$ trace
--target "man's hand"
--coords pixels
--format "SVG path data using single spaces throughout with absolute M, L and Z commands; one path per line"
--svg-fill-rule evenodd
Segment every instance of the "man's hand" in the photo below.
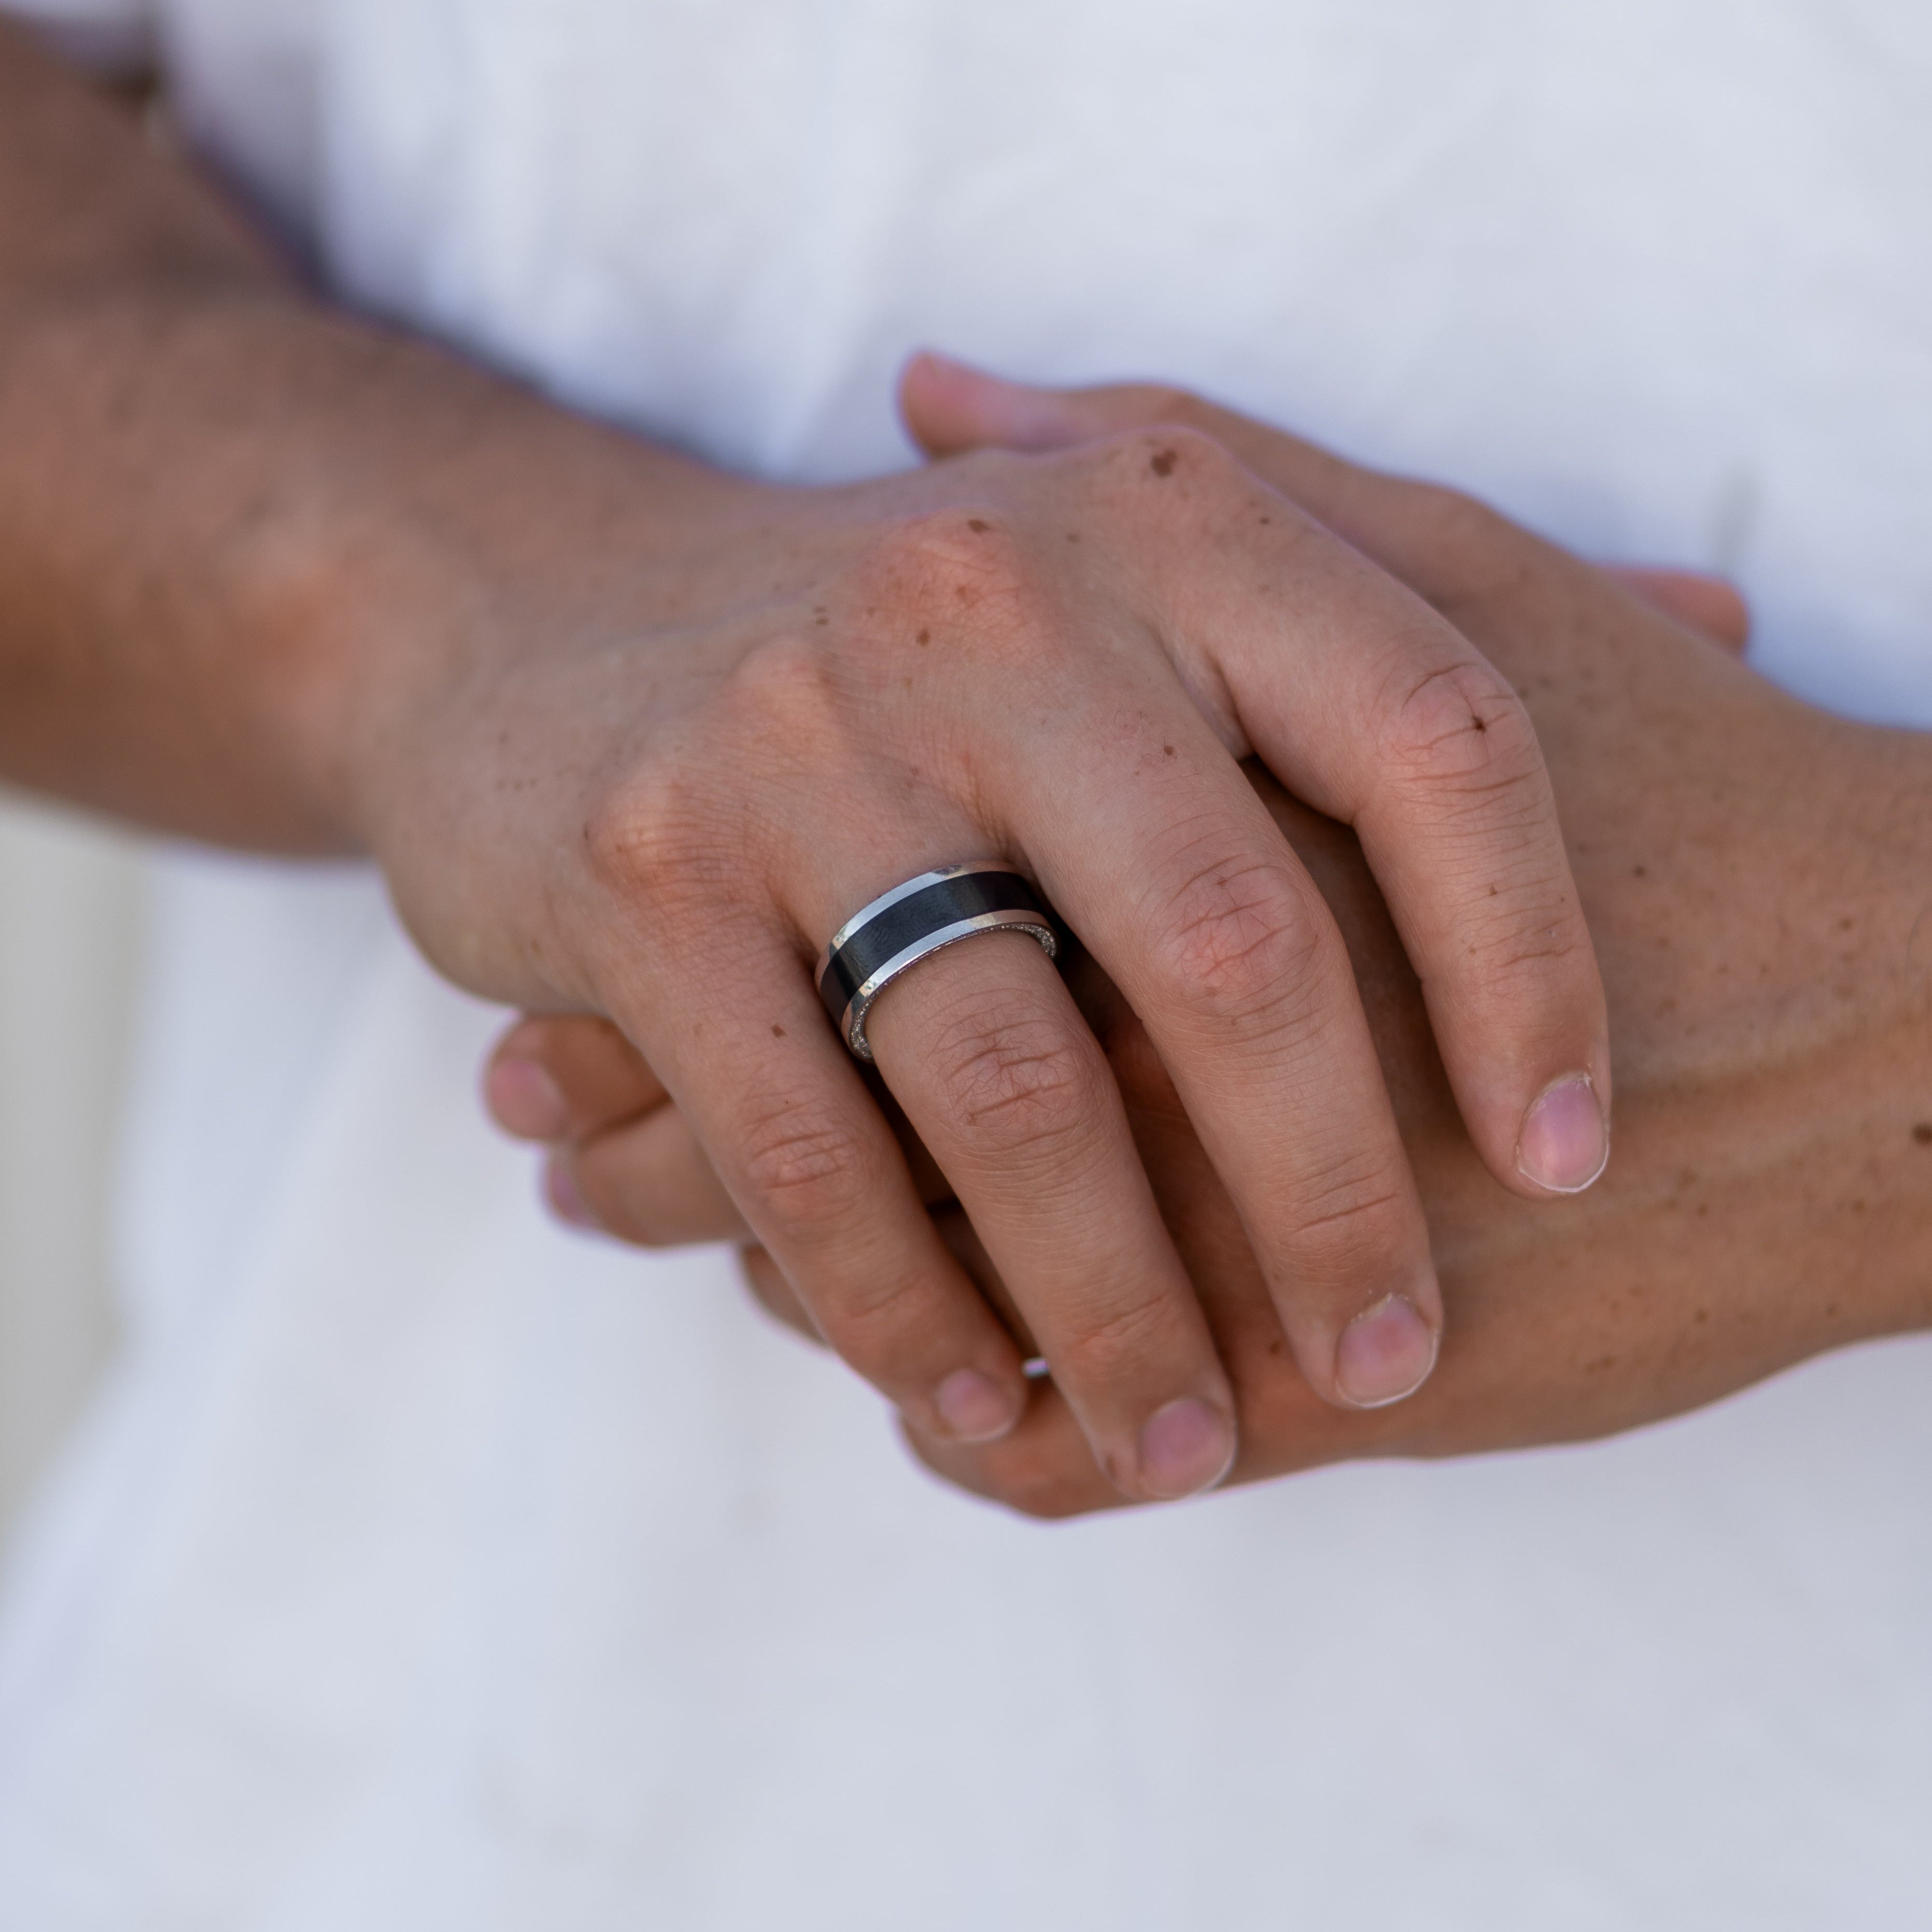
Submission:
M 1509 1197 L 1484 1171 L 1456 1119 L 1415 981 L 1354 838 L 1254 773 L 1258 792 L 1324 890 L 1346 938 L 1434 1236 L 1450 1321 L 1440 1368 L 1425 1390 L 1397 1409 L 1347 1415 L 1315 1400 L 1292 1364 L 1240 1224 L 1144 1030 L 1102 976 L 1088 972 L 1078 988 L 1124 1094 L 1136 1138 L 1235 1388 L 1244 1432 L 1236 1481 L 1357 1454 L 1445 1454 L 1599 1435 L 1701 1403 L 1831 1346 L 1932 1322 L 1932 747 L 1922 736 L 1853 726 L 1797 704 L 1654 607 L 1660 600 L 1734 641 L 1742 613 L 1720 587 L 1639 575 L 1640 595 L 1450 494 L 1375 476 L 1189 398 L 1144 391 L 1048 396 L 940 369 L 915 418 L 938 448 L 992 436 L 1040 444 L 1176 418 L 1214 437 L 1465 628 L 1522 690 L 1548 752 L 1576 878 L 1602 961 L 1618 1046 L 1618 1158 L 1587 1202 L 1562 1214 Z M 728 1232 L 731 1213 L 642 1066 L 540 1021 L 508 1036 L 491 1076 L 499 1114 L 566 1143 L 557 1171 L 565 1204 L 619 1234 L 662 1240 Z M 1034 1513 L 1062 1515 L 1114 1503 L 1048 1384 L 1006 1441 L 967 1450 L 910 1430 L 919 1453 L 952 1480 Z M 957 1210 L 941 1206 L 939 1220 L 997 1301 L 1000 1289 Z M 755 1256 L 753 1278 L 774 1311 L 798 1318 L 782 1273 Z
M 1222 440 L 1178 424 L 1135 424 L 1024 453 L 997 447 L 842 490 L 764 488 L 591 423 L 455 358 L 322 308 L 278 274 L 187 171 L 0 32 L 0 774 L 143 820 L 276 849 L 344 848 L 373 854 L 422 950 L 453 980 L 488 998 L 610 1016 L 660 1072 L 738 1205 L 829 1338 L 934 1442 L 997 1437 L 1029 1401 L 1017 1348 L 933 1232 L 892 1133 L 819 1005 L 810 962 L 854 910 L 922 870 L 985 857 L 1028 872 L 1133 1005 L 1228 1188 L 1306 1385 L 1338 1406 L 1396 1400 L 1429 1373 L 1442 1318 L 1426 1228 L 1338 928 L 1307 873 L 1244 781 L 1238 760 L 1256 754 L 1300 796 L 1354 826 L 1422 980 L 1447 1075 L 1474 1145 L 1500 1185 L 1528 1199 L 1588 1186 L 1606 1155 L 1610 1072 L 1603 995 L 1534 735 L 1516 692 L 1451 624 L 1248 469 Z M 951 948 L 891 987 L 868 1024 L 885 1082 L 969 1210 L 1099 1461 L 1126 1496 L 1172 1497 L 1215 1480 L 1234 1449 L 1232 1396 L 1209 1329 L 1160 1216 L 1106 1058 L 1042 954 L 1009 938 Z

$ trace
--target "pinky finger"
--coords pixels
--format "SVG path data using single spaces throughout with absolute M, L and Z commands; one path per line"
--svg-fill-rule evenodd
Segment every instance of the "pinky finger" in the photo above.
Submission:
M 752 1238 L 748 1226 L 680 1111 L 664 1106 L 552 1156 L 552 1200 L 559 1194 L 557 1176 L 566 1177 L 596 1226 L 620 1239 L 647 1248 Z
M 483 1078 L 486 1105 L 498 1126 L 516 1138 L 541 1142 L 579 1140 L 663 1106 L 668 1096 L 648 1064 L 620 1030 L 607 1020 L 586 1015 L 526 1016 L 512 1027 L 493 1048 Z

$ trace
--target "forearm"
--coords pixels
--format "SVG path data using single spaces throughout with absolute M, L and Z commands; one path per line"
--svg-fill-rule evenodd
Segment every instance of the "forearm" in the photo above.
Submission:
M 541 578 L 553 622 L 555 586 L 676 519 L 707 488 L 707 472 L 578 419 L 450 356 L 322 308 L 282 273 L 190 167 L 146 141 L 128 116 L 0 27 L 0 777 L 137 820 L 235 844 L 297 851 L 356 849 L 365 836 L 364 758 L 476 625 L 505 621 L 506 586 Z

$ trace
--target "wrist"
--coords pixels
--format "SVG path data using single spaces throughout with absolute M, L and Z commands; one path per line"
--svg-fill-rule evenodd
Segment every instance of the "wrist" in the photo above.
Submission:
M 582 418 L 427 346 L 328 317 L 322 323 L 364 361 L 352 405 L 291 441 L 303 452 L 302 476 L 287 483 L 274 526 L 254 544 L 237 574 L 256 634 L 275 640 L 273 704 L 294 778 L 344 846 L 382 857 L 396 842 L 398 821 L 424 811 L 426 782 L 486 777 L 498 749 L 528 763 L 565 755 L 545 735 L 563 722 L 529 688 L 572 652 L 652 631 L 675 616 L 682 560 L 772 493 Z
M 1684 862 L 1706 874 L 1702 892 L 1675 895 L 1669 921 L 1646 920 L 1642 941 L 1664 965 L 1646 975 L 1647 1010 L 1630 1012 L 1621 1036 L 1636 1050 L 1619 1066 L 1619 1158 L 1647 1191 L 1656 1228 L 1733 1281 L 1772 1368 L 1846 1341 L 1932 1324 L 1932 1150 L 1916 1131 L 1932 1120 L 1932 736 L 1851 724 L 1778 700 L 1784 727 L 1764 746 L 1768 769 L 1804 772 L 1807 782 L 1757 797 L 1754 824 L 1718 818 L 1702 853 Z
M 1840 843 L 1849 867 L 1855 854 L 1864 860 L 1858 879 L 1866 912 L 1840 914 L 1839 965 L 1849 976 L 1833 986 L 1834 998 L 1855 1000 L 1870 1018 L 1859 1052 L 1836 1070 L 1838 1086 L 1863 1102 L 1850 1144 L 1863 1158 L 1846 1161 L 1840 1191 L 1850 1198 L 1848 1280 L 1880 1334 L 1932 1328 L 1932 732 L 1840 727 L 1850 739 L 1842 788 L 1820 788 L 1811 795 L 1842 798 Z
M 485 996 L 542 1008 L 597 1004 L 596 973 L 581 954 L 586 934 L 602 926 L 569 911 L 580 887 L 583 830 L 602 738 L 614 718 L 646 725 L 656 690 L 674 696 L 694 646 L 677 626 L 706 571 L 744 574 L 742 538 L 784 494 L 716 472 L 596 425 L 412 345 L 396 345 L 419 362 L 407 438 L 338 440 L 302 535 L 280 556 L 262 593 L 285 648 L 279 703 L 304 784 L 346 845 L 375 856 L 422 950 L 454 980 Z

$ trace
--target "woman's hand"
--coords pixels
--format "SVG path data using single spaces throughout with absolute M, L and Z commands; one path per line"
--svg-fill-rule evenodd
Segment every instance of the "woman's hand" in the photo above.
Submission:
M 1577 1210 L 1558 1215 L 1503 1195 L 1469 1144 L 1432 1042 L 1422 994 L 1354 839 L 1255 774 L 1260 794 L 1323 890 L 1346 936 L 1436 1241 L 1453 1325 L 1437 1376 L 1400 1408 L 1350 1416 L 1316 1400 L 1296 1369 L 1243 1228 L 1144 1029 L 1101 974 L 1085 974 L 1076 990 L 1106 1046 L 1140 1150 L 1238 1392 L 1243 1481 L 1352 1454 L 1454 1453 L 1600 1434 L 1706 1401 L 1828 1346 L 1932 1322 L 1932 747 L 1924 736 L 1854 727 L 1796 704 L 1729 661 L 1743 638 L 1743 608 L 1724 586 L 1670 572 L 1598 572 L 1453 498 L 1368 476 L 1256 425 L 1208 418 L 1251 464 L 1441 603 L 1523 687 L 1546 744 L 1618 1031 L 1621 1130 L 1616 1169 Z M 618 1234 L 654 1241 L 746 1233 L 647 1069 L 618 1040 L 538 1020 L 508 1034 L 490 1076 L 500 1118 L 561 1144 L 554 1166 L 564 1205 Z M 1000 1444 L 965 1449 L 910 1432 L 920 1454 L 957 1482 L 1038 1514 L 1072 1514 L 1118 1500 L 1087 1456 L 1056 1389 L 1041 1386 L 1022 1425 Z M 1122 414 L 1202 410 L 1187 400 L 1121 392 L 1044 400 L 1024 391 L 994 404 Z M 957 1210 L 940 1204 L 937 1222 L 998 1301 L 1003 1288 Z M 752 1280 L 775 1313 L 808 1327 L 781 1272 L 754 1252 Z

